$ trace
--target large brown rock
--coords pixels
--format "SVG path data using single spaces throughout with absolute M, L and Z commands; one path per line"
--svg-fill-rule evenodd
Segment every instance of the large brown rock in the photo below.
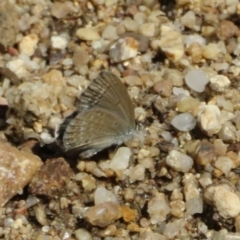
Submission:
M 38 170 L 41 167 L 42 163 L 41 159 L 37 156 L 31 153 L 18 150 L 18 149 L 4 142 L 0 142 L 0 208 L 10 199 L 15 195 L 21 192 L 24 187 L 28 184 L 34 175 Z

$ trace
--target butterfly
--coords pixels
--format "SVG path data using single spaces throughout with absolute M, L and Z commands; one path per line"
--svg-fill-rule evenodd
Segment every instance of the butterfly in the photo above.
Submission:
M 79 152 L 80 157 L 88 158 L 100 151 L 113 145 L 119 145 L 133 137 L 136 128 L 135 123 L 134 108 L 132 102 L 124 85 L 117 76 L 110 72 L 101 72 L 97 78 L 93 80 L 83 93 L 81 94 L 80 99 L 76 106 L 76 111 L 70 116 L 66 118 L 59 128 L 59 136 L 61 136 L 62 146 L 66 152 L 72 151 Z

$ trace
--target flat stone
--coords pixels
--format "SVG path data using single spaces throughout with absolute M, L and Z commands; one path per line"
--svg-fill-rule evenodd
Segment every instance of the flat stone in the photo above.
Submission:
M 32 180 L 29 186 L 29 190 L 32 194 L 37 195 L 44 195 L 50 198 L 56 197 L 57 194 L 61 193 L 68 182 L 69 182 L 70 178 L 74 176 L 74 174 L 72 170 L 66 161 L 62 158 L 58 158 L 54 159 L 48 159 Z

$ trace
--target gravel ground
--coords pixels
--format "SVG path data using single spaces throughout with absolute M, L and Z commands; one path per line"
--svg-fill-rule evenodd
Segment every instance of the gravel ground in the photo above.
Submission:
M 174 1 L 136 0 L 51 1 L 47 0 L 1 0 L 0 5 L 0 142 L 0 239 L 75 240 L 160 240 L 177 239 L 236 240 L 240 239 L 240 128 L 240 33 L 239 26 L 240 4 L 238 0 L 178 0 Z M 121 78 L 134 104 L 135 117 L 141 137 L 120 146 L 107 149 L 88 159 L 66 155 L 57 143 L 56 132 L 63 120 L 74 112 L 81 93 L 104 70 L 110 71 Z

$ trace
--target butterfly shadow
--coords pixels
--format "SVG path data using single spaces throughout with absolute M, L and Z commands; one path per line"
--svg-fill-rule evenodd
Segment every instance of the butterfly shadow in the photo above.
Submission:
M 69 164 L 72 169 L 76 171 L 79 172 L 79 170 L 77 171 L 76 166 L 77 164 L 81 159 L 85 161 L 87 160 L 92 161 L 99 161 L 102 159 L 108 159 L 109 153 L 109 149 L 104 149 L 91 157 L 92 158 L 82 158 L 78 155 L 82 152 L 75 150 L 65 152 L 63 148 L 55 141 L 53 143 L 42 146 L 39 142 L 35 144 L 36 145 L 32 148 L 32 152 L 36 155 L 39 156 L 42 160 L 44 162 L 49 159 L 60 158 L 64 158 L 67 163 Z M 109 148 L 114 150 L 114 146 L 113 146 Z

